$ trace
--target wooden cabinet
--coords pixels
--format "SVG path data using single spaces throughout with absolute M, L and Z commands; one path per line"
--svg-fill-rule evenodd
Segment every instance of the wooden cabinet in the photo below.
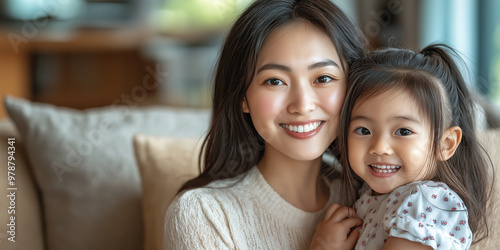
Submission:
M 140 100 L 145 100 L 145 94 L 149 100 L 155 96 L 156 89 L 150 88 L 143 88 L 138 92 L 138 87 L 142 86 L 146 78 L 150 78 L 156 63 L 142 55 L 142 48 L 149 37 L 148 32 L 138 28 L 79 30 L 44 29 L 39 31 L 34 36 L 23 35 L 23 30 L 21 26 L 18 30 L 9 29 L 0 30 L 0 96 L 11 95 L 26 98 L 34 101 L 81 109 L 110 105 L 122 102 L 124 96 L 141 95 Z M 6 117 L 3 102 L 0 106 L 0 117 Z

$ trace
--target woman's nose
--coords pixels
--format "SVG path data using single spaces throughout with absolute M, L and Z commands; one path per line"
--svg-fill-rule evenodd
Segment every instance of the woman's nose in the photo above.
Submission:
M 382 135 L 379 136 L 375 137 L 374 137 L 372 141 L 372 143 L 369 149 L 369 153 L 373 155 L 392 155 L 394 152 L 392 147 L 389 142 L 389 139 Z
M 296 84 L 291 86 L 290 90 L 289 99 L 288 112 L 294 114 L 306 114 L 315 110 L 317 102 L 316 103 L 317 98 L 316 94 L 313 88 L 309 83 L 304 81 L 304 82 Z

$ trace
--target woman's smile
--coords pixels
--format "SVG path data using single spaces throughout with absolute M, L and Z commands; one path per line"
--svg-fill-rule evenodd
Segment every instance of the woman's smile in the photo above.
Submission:
M 285 129 L 286 133 L 291 136 L 298 139 L 306 139 L 316 135 L 321 128 L 325 121 L 320 120 L 318 121 L 294 122 L 292 123 L 280 123 L 280 126 Z

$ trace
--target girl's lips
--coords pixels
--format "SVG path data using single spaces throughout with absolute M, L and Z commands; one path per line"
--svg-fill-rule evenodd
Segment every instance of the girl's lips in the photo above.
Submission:
M 382 177 L 380 178 L 389 177 L 393 175 L 397 172 L 398 172 L 401 167 L 402 166 L 392 164 L 382 163 L 380 164 L 372 164 L 368 165 L 368 166 L 370 173 L 376 177 Z
M 285 130 L 287 134 L 297 139 L 306 139 L 313 136 L 318 133 L 318 132 L 322 127 L 325 122 L 326 121 L 310 121 L 306 122 L 300 122 L 286 123 L 288 124 L 283 123 L 279 124 Z

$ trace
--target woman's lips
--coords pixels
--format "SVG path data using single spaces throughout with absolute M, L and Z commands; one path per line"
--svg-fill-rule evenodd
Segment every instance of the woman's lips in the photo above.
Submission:
M 280 126 L 284 128 L 287 134 L 295 138 L 300 139 L 306 139 L 313 136 L 318 133 L 318 132 L 322 127 L 325 122 L 326 121 L 311 121 L 309 122 L 301 122 L 287 123 L 283 123 L 279 124 Z

